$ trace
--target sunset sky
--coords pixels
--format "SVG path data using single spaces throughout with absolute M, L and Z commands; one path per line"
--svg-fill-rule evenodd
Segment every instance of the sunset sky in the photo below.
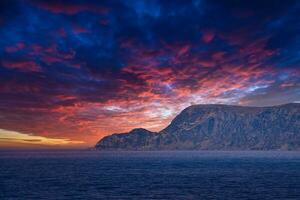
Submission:
M 51 1 L 8 0 L 0 2 L 0 147 L 91 147 L 103 136 L 117 132 L 125 132 L 137 127 L 142 127 L 156 132 L 169 124 L 170 120 L 184 108 L 193 104 L 217 103 L 261 106 L 282 104 L 292 102 L 300 102 L 300 1 L 284 0 L 261 1 L 203 0 L 190 1 L 182 0 L 144 1 L 140 0 L 120 1 L 113 0 L 103 1 Z

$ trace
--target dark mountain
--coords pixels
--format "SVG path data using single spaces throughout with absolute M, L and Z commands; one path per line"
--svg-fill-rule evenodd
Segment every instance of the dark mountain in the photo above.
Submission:
M 266 107 L 252 107 L 221 105 L 194 105 L 185 109 L 173 120 L 169 126 L 157 133 L 151 132 L 144 129 L 134 129 L 128 133 L 116 134 L 102 138 L 96 145 L 96 149 L 103 150 L 300 150 L 300 104 L 293 103 L 278 106 Z
M 119 149 L 138 150 L 146 147 L 148 142 L 149 141 L 156 135 L 155 133 L 141 128 L 136 128 L 138 129 L 134 129 L 127 133 L 120 133 L 107 136 L 102 139 L 96 144 L 96 148 L 99 149 L 112 150 Z

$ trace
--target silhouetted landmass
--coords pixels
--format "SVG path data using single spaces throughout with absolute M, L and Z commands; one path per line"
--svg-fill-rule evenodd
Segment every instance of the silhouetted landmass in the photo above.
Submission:
M 300 150 L 300 104 L 294 103 L 279 106 L 265 107 L 251 107 L 224 105 L 194 105 L 185 109 L 178 115 L 175 118 L 168 127 L 157 133 L 146 130 L 141 128 L 133 130 L 127 133 L 115 134 L 105 137 L 98 142 L 95 147 L 100 150 Z

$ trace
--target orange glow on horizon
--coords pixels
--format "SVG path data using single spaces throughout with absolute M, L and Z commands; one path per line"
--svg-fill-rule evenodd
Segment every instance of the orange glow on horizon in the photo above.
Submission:
M 84 144 L 84 142 L 83 141 L 79 141 L 61 138 L 51 138 L 40 136 L 38 136 L 27 134 L 22 133 L 14 131 L 11 131 L 0 129 L 0 147 L 4 148 L 17 147 L 67 147 L 76 146 Z

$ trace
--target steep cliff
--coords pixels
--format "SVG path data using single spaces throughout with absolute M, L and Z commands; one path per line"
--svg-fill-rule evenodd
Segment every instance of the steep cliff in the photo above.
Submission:
M 96 148 L 100 150 L 300 150 L 300 104 L 293 103 L 278 106 L 268 107 L 250 107 L 222 105 L 193 105 L 183 110 L 171 123 L 168 127 L 157 133 L 151 132 L 144 129 L 134 129 L 128 133 L 118 134 L 113 134 L 102 139 L 96 144 Z

